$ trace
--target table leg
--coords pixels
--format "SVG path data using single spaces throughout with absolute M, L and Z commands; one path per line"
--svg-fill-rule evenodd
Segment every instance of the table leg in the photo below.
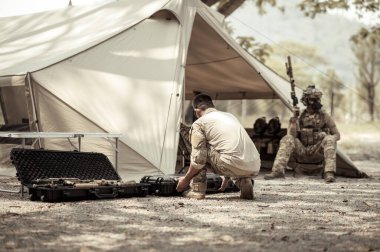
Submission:
M 78 149 L 80 153 L 81 151 L 81 136 L 78 136 Z

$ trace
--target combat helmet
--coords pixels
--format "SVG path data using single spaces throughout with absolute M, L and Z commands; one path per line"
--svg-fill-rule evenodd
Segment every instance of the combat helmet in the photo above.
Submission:
M 309 85 L 303 92 L 302 96 L 301 101 L 305 106 L 308 106 L 309 104 L 309 100 L 319 101 L 320 102 L 322 96 L 322 92 L 320 90 L 316 89 L 315 85 Z

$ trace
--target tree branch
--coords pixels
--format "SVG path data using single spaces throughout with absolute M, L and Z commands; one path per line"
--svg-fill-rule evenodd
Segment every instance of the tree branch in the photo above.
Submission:
M 229 0 L 223 3 L 221 2 L 219 6 L 218 7 L 218 12 L 219 12 L 225 16 L 227 17 L 228 16 L 231 14 L 245 2 L 245 0 Z
M 207 6 L 211 6 L 220 1 L 221 0 L 203 0 L 201 1 L 207 5 Z

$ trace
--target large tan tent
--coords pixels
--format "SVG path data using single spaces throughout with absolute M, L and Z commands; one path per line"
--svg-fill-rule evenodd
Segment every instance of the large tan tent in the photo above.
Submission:
M 177 157 L 178 133 L 182 115 L 184 100 L 191 98 L 194 90 L 207 92 L 216 99 L 280 99 L 290 109 L 290 84 L 243 50 L 228 34 L 223 28 L 223 17 L 197 0 L 125 0 L 86 6 L 71 6 L 67 8 L 21 16 L 0 18 L 0 81 L 1 103 L 5 124 L 16 124 L 28 121 L 32 131 L 51 132 L 110 132 L 123 134 L 119 148 L 119 172 L 124 180 L 137 179 L 146 174 L 169 174 L 174 172 Z M 113 147 L 108 141 L 90 139 L 83 141 L 82 150 L 106 153 L 114 161 Z M 342 151 L 338 151 L 338 166 L 341 174 L 359 177 L 363 175 Z M 64 139 L 44 139 L 41 144 L 48 149 L 71 149 L 70 144 Z M 5 145 L 1 145 L 3 153 L 9 151 Z

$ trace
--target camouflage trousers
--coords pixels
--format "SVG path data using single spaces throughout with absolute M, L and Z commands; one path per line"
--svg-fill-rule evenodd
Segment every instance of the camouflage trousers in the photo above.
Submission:
M 336 140 L 334 136 L 328 135 L 323 138 L 323 140 L 314 145 L 307 146 L 305 147 L 298 138 L 296 138 L 291 135 L 287 135 L 282 138 L 280 142 L 280 146 L 273 165 L 272 171 L 279 172 L 283 173 L 286 166 L 289 160 L 292 155 L 298 163 L 313 163 L 324 162 L 324 172 L 336 172 Z
M 193 179 L 193 183 L 206 183 L 207 179 L 206 175 L 207 171 L 224 176 L 227 178 L 232 178 L 233 180 L 238 182 L 242 178 L 252 178 L 255 174 L 249 172 L 230 165 L 224 162 L 220 158 L 220 153 L 213 148 L 212 146 L 208 146 L 207 151 L 207 161 L 205 166 Z M 181 123 L 180 132 L 180 148 L 187 151 L 191 153 L 191 144 L 189 134 L 190 127 L 188 127 Z
M 180 132 L 179 130 L 180 135 L 179 142 L 179 150 L 181 153 L 179 154 L 184 155 L 185 160 L 190 160 L 191 149 L 190 136 L 190 129 L 192 128 L 181 123 L 180 128 Z
M 205 167 L 201 169 L 201 172 L 196 175 L 193 179 L 193 183 L 206 183 L 207 179 L 206 174 L 208 170 L 212 172 L 226 177 L 227 178 L 231 178 L 238 186 L 238 182 L 243 178 L 251 178 L 255 176 L 255 174 L 246 170 L 242 170 L 234 166 L 232 166 L 224 162 L 220 158 L 220 153 L 216 151 L 211 145 L 208 149 L 207 162 Z

